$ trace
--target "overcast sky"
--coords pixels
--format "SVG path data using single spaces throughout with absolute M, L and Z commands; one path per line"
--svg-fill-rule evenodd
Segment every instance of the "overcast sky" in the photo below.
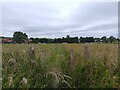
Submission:
M 52 2 L 28 3 L 22 2 L 24 3 L 6 3 L 2 4 L 2 27 L 3 25 L 2 31 L 2 35 L 5 36 L 11 37 L 15 31 L 21 31 L 27 33 L 29 37 L 46 37 L 50 38 L 61 37 L 66 37 L 66 35 L 75 36 L 79 36 L 77 37 L 84 36 L 92 36 L 97 37 L 108 36 L 112 36 L 110 35 L 117 37 L 118 35 L 118 3 L 116 2 L 70 2 Z

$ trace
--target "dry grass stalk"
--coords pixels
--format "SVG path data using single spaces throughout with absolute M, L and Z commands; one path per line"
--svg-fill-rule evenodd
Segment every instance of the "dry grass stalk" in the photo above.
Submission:
M 45 51 L 41 51 L 43 52 L 43 57 L 45 61 L 46 59 L 46 55 L 47 57 L 46 50 L 43 50 Z
M 29 54 L 31 59 L 33 60 L 35 56 L 35 48 L 34 47 L 30 47 L 30 49 Z
M 9 82 L 9 88 L 12 87 L 13 81 L 13 76 L 12 74 L 9 78 L 8 76 Z
M 74 65 L 74 53 L 73 49 L 70 49 L 70 67 L 72 68 Z
M 32 60 L 31 62 L 32 68 L 35 66 L 37 66 L 37 62 Z
M 54 88 L 58 88 L 60 81 L 59 82 L 59 78 L 57 74 L 58 73 L 52 72 L 47 73 L 50 74 L 54 77 L 54 81 L 53 86 Z
M 103 53 L 103 62 L 106 67 L 108 67 L 111 62 L 109 62 L 110 60 L 108 61 L 109 58 L 109 53 L 108 52 L 109 52 L 109 49 L 106 47 Z M 108 63 L 109 62 L 109 63 Z
M 89 59 L 90 55 L 89 54 L 89 50 L 88 46 L 85 46 L 84 49 L 84 58 L 85 60 Z

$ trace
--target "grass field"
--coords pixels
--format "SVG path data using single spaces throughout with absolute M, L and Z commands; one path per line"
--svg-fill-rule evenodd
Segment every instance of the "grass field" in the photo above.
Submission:
M 2 46 L 2 62 L 3 66 L 2 71 L 2 80 L 3 78 L 2 87 L 5 88 L 50 88 L 48 87 L 57 88 L 86 88 L 120 88 L 120 82 L 119 84 L 120 75 L 118 71 L 120 70 L 118 66 L 118 45 L 116 44 L 12 44 L 5 44 L 3 45 Z M 30 49 L 31 46 L 35 48 L 35 49 L 33 53 Z M 14 60 L 16 62 L 9 62 L 10 60 Z M 23 81 L 23 77 L 28 82 Z

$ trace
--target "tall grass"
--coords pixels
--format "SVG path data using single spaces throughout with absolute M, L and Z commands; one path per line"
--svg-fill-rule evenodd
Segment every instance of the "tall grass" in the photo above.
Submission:
M 9 88 L 9 78 L 12 74 L 12 79 L 13 77 L 11 88 L 116 88 L 120 87 L 118 80 L 120 76 L 118 73 L 119 68 L 118 63 L 118 45 L 116 44 L 86 44 L 88 45 L 82 44 L 27 44 L 29 45 L 16 44 L 14 45 L 10 44 L 8 45 L 6 44 L 2 46 L 3 48 L 2 55 L 3 67 L 2 76 L 3 80 L 2 87 L 5 88 Z M 11 65 L 7 62 L 11 59 L 17 60 L 14 62 L 15 63 Z M 23 79 L 24 77 L 24 80 L 27 80 L 27 84 L 26 86 L 21 83 Z M 34 47 L 34 51 L 31 51 L 30 47 Z

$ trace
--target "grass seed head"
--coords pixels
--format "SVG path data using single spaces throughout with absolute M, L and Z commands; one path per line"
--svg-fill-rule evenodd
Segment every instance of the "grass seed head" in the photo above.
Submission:
M 24 77 L 21 81 L 21 82 L 23 85 L 27 85 L 27 81 L 28 82 L 26 78 Z
M 16 60 L 12 58 L 8 61 L 9 65 L 12 65 L 16 63 Z
M 34 47 L 30 47 L 29 54 L 29 55 L 32 60 L 35 58 L 35 48 Z

